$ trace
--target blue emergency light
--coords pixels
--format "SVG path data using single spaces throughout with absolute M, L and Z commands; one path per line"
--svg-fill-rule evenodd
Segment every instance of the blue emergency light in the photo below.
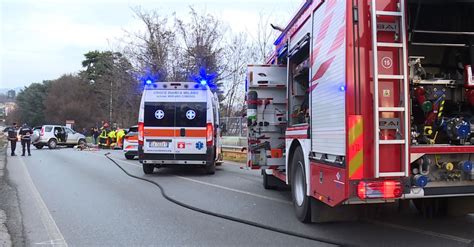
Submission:
M 215 73 L 208 73 L 206 69 L 203 67 L 202 66 L 199 70 L 199 73 L 196 75 L 192 75 L 191 78 L 194 81 L 198 83 L 195 86 L 195 88 L 208 86 L 211 90 L 213 90 L 217 89 L 217 87 L 215 83 L 216 77 L 217 79 L 217 74 Z

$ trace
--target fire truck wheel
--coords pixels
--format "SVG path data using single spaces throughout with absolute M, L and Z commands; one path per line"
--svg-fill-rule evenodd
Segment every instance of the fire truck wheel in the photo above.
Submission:
M 153 164 L 143 164 L 143 170 L 145 174 L 152 174 L 154 170 L 154 168 L 155 168 Z
M 299 220 L 306 223 L 311 221 L 311 213 L 310 198 L 306 194 L 306 188 L 307 184 L 305 174 L 304 160 L 304 156 L 301 147 L 297 147 L 294 154 L 292 161 L 292 174 L 291 185 L 293 205 L 294 205 L 296 215 Z

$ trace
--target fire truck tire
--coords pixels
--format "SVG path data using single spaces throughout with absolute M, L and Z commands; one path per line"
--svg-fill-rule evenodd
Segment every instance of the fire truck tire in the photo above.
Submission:
M 300 146 L 295 149 L 295 150 L 291 165 L 291 170 L 292 176 L 291 183 L 292 199 L 295 210 L 295 214 L 300 221 L 306 223 L 311 222 L 311 202 L 310 198 L 306 194 L 306 187 L 307 185 L 305 173 L 304 158 L 303 152 Z
M 154 170 L 154 168 L 155 168 L 153 164 L 143 164 L 143 172 L 146 174 L 152 174 Z

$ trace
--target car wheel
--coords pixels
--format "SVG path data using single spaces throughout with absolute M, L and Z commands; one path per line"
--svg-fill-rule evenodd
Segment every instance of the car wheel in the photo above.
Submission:
M 291 187 L 293 204 L 294 206 L 296 215 L 299 220 L 306 223 L 311 221 L 311 213 L 310 198 L 306 194 L 306 189 L 307 185 L 305 173 L 304 156 L 301 147 L 297 147 L 294 154 L 292 161 L 292 172 Z
M 129 155 L 125 154 L 125 158 L 129 160 L 132 160 L 135 156 L 136 155 L 131 155 L 127 154 Z
M 155 168 L 153 164 L 143 164 L 143 172 L 146 174 L 152 174 L 154 170 L 154 168 Z
M 205 173 L 208 174 L 215 174 L 215 171 L 216 165 L 215 161 L 212 162 L 207 164 L 204 169 L 205 169 Z
M 42 149 L 44 146 L 40 144 L 37 144 L 33 146 L 37 147 L 35 148 L 38 149 Z
M 53 139 L 52 139 L 48 141 L 48 148 L 51 149 L 55 149 L 57 146 L 57 140 Z

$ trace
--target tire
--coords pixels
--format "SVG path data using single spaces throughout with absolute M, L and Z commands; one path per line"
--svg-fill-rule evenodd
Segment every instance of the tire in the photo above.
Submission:
M 262 171 L 263 181 L 263 187 L 268 190 L 276 189 L 278 187 L 273 184 L 275 183 L 272 183 L 275 178 L 271 175 L 266 174 L 265 171 Z
M 447 214 L 447 200 L 444 198 L 422 198 L 418 199 L 414 199 L 412 200 L 413 204 L 417 210 L 420 214 L 427 218 L 439 217 L 444 216 Z
M 298 219 L 302 222 L 307 223 L 311 221 L 311 202 L 310 198 L 306 194 L 306 188 L 307 184 L 306 180 L 305 173 L 304 157 L 303 152 L 299 145 L 295 150 L 291 165 L 291 183 L 292 199 L 296 215 Z
M 146 174 L 153 174 L 154 168 L 155 168 L 153 164 L 143 164 L 143 172 Z
M 44 146 L 41 144 L 37 144 L 33 146 L 37 147 L 35 148 L 38 149 L 42 149 Z
M 125 154 L 125 158 L 128 160 L 130 160 L 134 159 L 135 155 Z
M 206 165 L 204 169 L 205 169 L 205 173 L 208 174 L 213 175 L 211 174 L 215 174 L 216 162 L 214 161 L 210 163 L 211 164 Z
M 57 147 L 57 140 L 53 139 L 50 139 L 48 142 L 48 148 L 51 149 L 56 149 Z
M 86 145 L 87 143 L 84 139 L 80 139 L 78 142 L 78 145 Z

